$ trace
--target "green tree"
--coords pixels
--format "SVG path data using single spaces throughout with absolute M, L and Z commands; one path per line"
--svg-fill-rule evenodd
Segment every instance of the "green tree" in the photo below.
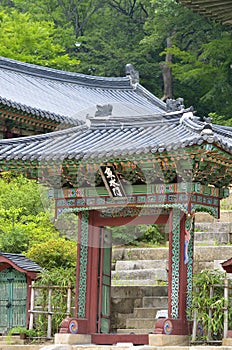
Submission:
M 12 208 L 20 211 L 19 215 L 35 215 L 43 211 L 43 207 L 42 203 L 40 199 L 40 188 L 37 183 L 33 180 L 29 180 L 21 175 L 16 175 L 10 172 L 1 173 L 0 182 L 0 203 L 1 207 L 5 209 L 5 217 L 7 217 L 7 212 Z M 16 217 L 17 212 L 15 212 Z
M 58 239 L 48 239 L 45 241 L 34 245 L 30 248 L 26 254 L 28 258 L 29 258 L 36 262 L 41 266 L 49 270 L 55 268 L 68 268 L 75 267 L 76 265 L 77 244 L 73 241 L 65 240 L 63 237 Z
M 49 217 L 49 214 L 44 212 L 44 209 L 41 201 L 40 194 L 42 190 L 36 182 L 25 178 L 21 175 L 15 175 L 11 173 L 2 173 L 2 177 L 0 179 L 0 250 L 13 253 L 20 253 L 25 252 L 34 244 L 39 243 L 45 240 L 59 238 L 59 231 L 56 230 Z
M 74 68 L 76 69 L 79 63 L 78 59 L 70 59 L 69 55 L 65 52 L 65 47 L 56 41 L 56 32 L 54 24 L 52 21 L 40 20 L 34 20 L 29 13 L 20 13 L 14 9 L 10 9 L 12 10 L 7 12 L 3 10 L 0 13 L 0 38 L 1 42 L 0 51 L 0 55 L 11 58 L 27 62 L 63 69 Z
M 165 99 L 173 95 L 174 98 L 184 97 L 186 107 L 193 105 L 200 117 L 211 113 L 215 116 L 221 116 L 221 123 L 231 124 L 230 118 L 232 107 L 230 102 L 231 88 L 231 33 L 229 29 L 213 22 L 183 7 L 174 0 L 50 0 L 36 0 L 32 2 L 28 0 L 3 0 L 1 16 L 1 54 L 5 56 L 19 59 L 23 61 L 76 71 L 87 74 L 109 76 L 124 76 L 126 63 L 132 63 L 140 74 L 140 82 L 158 97 Z
M 187 106 L 193 105 L 197 110 L 200 115 L 215 111 L 210 108 L 210 103 L 204 103 L 203 97 L 211 88 L 211 75 L 209 67 L 206 66 L 206 61 L 202 60 L 201 54 L 203 53 L 203 48 L 219 36 L 224 30 L 221 25 L 217 25 L 201 16 L 183 7 L 174 0 L 151 0 L 151 5 L 148 17 L 145 24 L 146 34 L 143 40 L 144 45 L 149 47 L 154 46 L 159 50 L 159 59 L 160 67 L 163 72 L 164 68 L 171 70 L 173 95 L 174 98 L 183 97 Z M 164 92 L 164 99 L 166 98 Z
M 173 73 L 176 79 L 181 82 L 181 87 L 185 86 L 189 92 L 189 99 L 192 98 L 195 107 L 197 108 L 200 115 L 205 115 L 213 112 L 215 115 L 223 115 L 225 120 L 227 120 L 231 118 L 232 107 L 230 102 L 230 98 L 232 87 L 230 62 L 232 58 L 230 50 L 232 43 L 232 39 L 231 34 L 225 31 L 221 33 L 215 26 L 214 31 L 215 36 L 209 41 L 201 45 L 198 50 L 192 51 L 193 50 L 186 51 L 175 46 L 171 50 L 175 58 L 175 62 L 172 66 Z M 220 122 L 223 122 L 222 117 Z

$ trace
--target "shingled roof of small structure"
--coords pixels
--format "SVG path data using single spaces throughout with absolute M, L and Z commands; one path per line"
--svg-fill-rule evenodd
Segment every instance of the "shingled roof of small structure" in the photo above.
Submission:
M 36 65 L 25 63 L 2 57 L 0 57 L 0 104 L 7 106 L 26 113 L 35 115 L 41 118 L 49 119 L 58 123 L 77 125 L 84 123 L 86 114 L 91 114 L 97 105 L 112 104 L 117 115 L 129 117 L 135 115 L 158 113 L 163 113 L 166 109 L 166 104 L 153 95 L 137 82 L 133 83 L 130 74 L 124 77 L 112 78 L 90 76 L 82 74 L 58 70 Z
M 26 271 L 33 272 L 41 272 L 43 269 L 37 264 L 31 260 L 25 257 L 24 255 L 20 254 L 10 253 L 0 252 L 0 258 L 1 256 L 7 259 L 20 268 Z
M 204 143 L 214 144 L 230 154 L 232 153 L 232 128 L 224 126 L 214 125 L 206 121 L 202 121 L 187 110 L 172 112 L 161 115 L 152 115 L 127 118 L 116 117 L 112 116 L 108 118 L 100 117 L 94 117 L 86 120 L 85 124 L 60 131 L 50 133 L 43 135 L 25 137 L 14 139 L 6 139 L 0 141 L 0 162 L 11 161 L 24 161 L 34 162 L 57 160 L 83 160 L 87 162 L 95 160 L 108 159 L 119 157 L 128 157 L 150 152 L 152 153 L 175 150 L 189 146 L 200 145 Z

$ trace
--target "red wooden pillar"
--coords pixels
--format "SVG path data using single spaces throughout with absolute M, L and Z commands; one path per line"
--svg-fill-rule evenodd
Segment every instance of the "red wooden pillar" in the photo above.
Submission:
M 99 252 L 99 238 L 100 228 L 93 225 L 93 211 L 79 212 L 78 235 L 78 243 L 77 266 L 76 298 L 76 316 L 78 320 L 79 333 L 88 334 L 95 333 L 97 329 L 97 318 L 98 296 L 98 268 L 99 264 L 98 260 Z
M 107 235 L 102 227 L 96 225 L 94 211 L 92 211 L 79 213 L 78 244 L 77 269 L 76 302 L 76 316 L 78 319 L 79 334 L 91 334 L 101 332 L 106 328 L 102 327 L 107 324 L 109 316 L 109 310 L 104 308 L 105 303 L 109 304 L 110 293 L 105 293 L 110 291 L 111 283 L 111 278 L 110 274 L 111 266 L 111 256 L 109 255 L 111 250 L 111 242 L 106 244 L 105 239 Z M 102 304 L 102 298 L 104 298 L 104 307 Z
M 169 251 L 169 261 L 168 284 L 168 319 L 159 320 L 156 325 L 155 333 L 171 334 L 176 335 L 189 335 L 191 330 L 189 322 L 187 319 L 187 309 L 191 306 L 192 284 L 193 260 L 193 232 L 188 232 L 187 228 L 189 219 L 189 217 L 186 222 L 186 214 L 182 212 L 179 209 L 173 208 L 170 213 Z

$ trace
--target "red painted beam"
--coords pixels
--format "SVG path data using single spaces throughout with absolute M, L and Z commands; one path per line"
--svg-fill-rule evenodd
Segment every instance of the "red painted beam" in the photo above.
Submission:
M 133 345 L 148 345 L 149 343 L 149 339 L 148 334 L 103 334 L 93 333 L 95 334 L 91 334 L 92 338 L 92 343 L 98 345 L 113 345 L 119 343 L 133 343 Z

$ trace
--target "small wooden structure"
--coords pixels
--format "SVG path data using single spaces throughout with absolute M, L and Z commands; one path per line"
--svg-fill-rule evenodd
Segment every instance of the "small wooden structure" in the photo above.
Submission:
M 232 258 L 231 258 L 227 260 L 222 263 L 221 264 L 223 269 L 228 273 L 232 273 Z
M 76 297 L 76 317 L 62 327 L 66 332 L 88 334 L 92 336 L 92 342 L 100 344 L 110 344 L 123 341 L 123 335 L 110 333 L 111 252 L 113 238 L 109 226 L 148 224 L 160 223 L 169 226 L 168 318 L 159 322 L 153 332 L 171 335 L 189 335 L 190 325 L 187 314 L 192 298 L 192 287 L 194 232 L 194 214 L 198 211 L 206 211 L 218 219 L 220 215 L 220 200 L 229 195 L 228 186 L 231 182 L 232 168 L 232 128 L 212 124 L 210 119 L 201 119 L 193 114 L 192 108 L 185 108 L 182 99 L 170 100 L 166 104 L 150 93 L 139 84 L 138 77 L 129 65 L 126 78 L 115 78 L 89 77 L 81 75 L 56 71 L 11 61 L 8 68 L 19 87 L 27 80 L 32 90 L 28 103 L 32 101 L 37 92 L 41 93 L 38 104 L 47 104 L 47 109 L 72 113 L 78 126 L 48 134 L 0 141 L 0 171 L 11 170 L 24 172 L 28 177 L 36 178 L 51 187 L 50 194 L 55 200 L 57 217 L 72 212 L 79 216 Z M 147 343 L 148 335 L 131 335 L 129 340 L 136 344 Z M 16 73 L 15 66 L 22 71 L 19 77 Z M 17 99 L 23 98 L 19 92 Z
M 30 286 L 33 280 L 35 280 L 37 275 L 42 269 L 40 266 L 24 256 L 25 255 L 0 252 L 0 333 L 5 333 L 11 328 L 20 326 L 23 327 L 28 327 L 30 304 L 31 290 Z

